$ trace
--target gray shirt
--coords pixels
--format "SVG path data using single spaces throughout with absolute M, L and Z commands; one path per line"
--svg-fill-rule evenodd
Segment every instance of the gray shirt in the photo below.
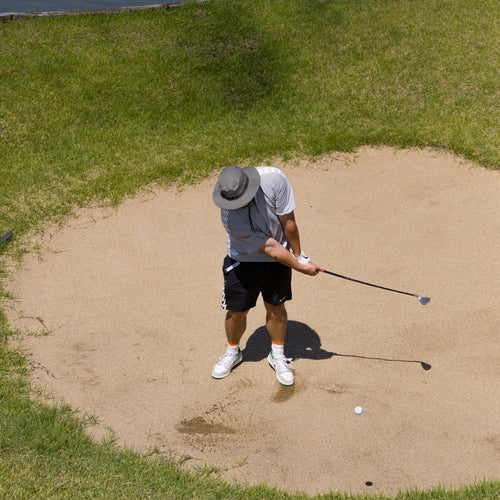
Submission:
M 221 209 L 221 219 L 227 234 L 227 252 L 230 257 L 240 262 L 274 262 L 272 259 L 259 250 L 270 236 L 288 249 L 289 245 L 280 222 L 278 216 L 291 213 L 295 208 L 295 202 L 292 188 L 284 173 L 276 167 L 256 166 L 260 176 L 260 186 L 254 199 L 248 207 L 236 209 Z

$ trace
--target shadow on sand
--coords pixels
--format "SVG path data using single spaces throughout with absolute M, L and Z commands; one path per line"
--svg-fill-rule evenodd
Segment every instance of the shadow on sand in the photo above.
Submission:
M 321 340 L 319 336 L 315 331 L 305 324 L 297 321 L 288 321 L 285 347 L 285 356 L 295 359 L 309 359 L 320 360 L 329 359 L 335 356 L 342 357 L 346 357 L 389 362 L 410 363 L 419 363 L 424 370 L 429 370 L 433 367 L 425 362 L 417 360 L 394 359 L 379 357 L 375 357 L 353 354 L 345 354 L 324 350 L 321 346 Z M 264 326 L 258 328 L 249 338 L 243 351 L 243 360 L 246 361 L 258 362 L 266 358 L 270 351 L 271 347 L 271 342 L 266 328 Z

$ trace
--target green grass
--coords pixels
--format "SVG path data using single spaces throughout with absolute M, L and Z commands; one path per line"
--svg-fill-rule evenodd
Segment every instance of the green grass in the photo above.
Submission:
M 452 0 L 331 0 L 218 0 L 174 9 L 109 15 L 29 19 L 0 24 L 0 233 L 14 229 L 14 241 L 0 247 L 0 255 L 22 244 L 23 237 L 70 213 L 74 208 L 97 200 L 116 203 L 150 183 L 193 182 L 229 163 L 253 164 L 275 157 L 317 156 L 330 151 L 351 151 L 364 144 L 404 147 L 436 147 L 450 150 L 487 167 L 499 169 L 499 4 L 495 0 Z M 5 344 L 11 334 L 0 311 L 0 498 L 306 498 L 263 487 L 246 489 L 220 483 L 208 467 L 191 476 L 170 462 L 116 448 L 111 441 L 95 445 L 84 433 L 85 424 L 66 406 L 49 406 L 33 399 L 26 377 L 25 359 Z M 457 491 L 407 492 L 397 498 L 491 499 L 500 497 L 500 481 L 480 483 Z M 6 266 L 0 263 L 0 284 L 5 281 Z
M 171 10 L 110 15 L 39 19 L 12 22 L 0 25 L 0 197 L 0 227 L 12 227 L 18 234 L 56 214 L 66 214 L 71 206 L 96 198 L 116 201 L 147 183 L 193 180 L 221 166 L 243 160 L 257 161 L 276 156 L 316 155 L 333 150 L 350 151 L 363 144 L 386 144 L 400 147 L 429 146 L 444 147 L 487 166 L 499 168 L 498 38 L 498 1 L 326 1 L 314 0 L 249 2 L 220 0 Z

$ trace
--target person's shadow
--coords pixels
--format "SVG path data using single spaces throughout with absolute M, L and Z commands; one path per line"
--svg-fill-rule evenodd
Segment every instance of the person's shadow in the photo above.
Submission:
M 303 358 L 320 360 L 332 358 L 336 353 L 323 350 L 321 347 L 321 340 L 317 333 L 304 323 L 293 321 L 288 321 L 287 327 L 285 347 L 285 356 L 294 359 Z M 257 362 L 266 359 L 271 349 L 271 341 L 265 325 L 256 330 L 249 338 L 243 351 L 243 360 Z
M 285 356 L 294 359 L 307 359 L 320 360 L 329 359 L 335 356 L 340 357 L 345 357 L 388 362 L 407 363 L 419 363 L 424 370 L 429 370 L 433 367 L 428 363 L 418 360 L 398 359 L 333 352 L 322 349 L 319 335 L 307 325 L 303 323 L 295 321 L 288 321 L 286 334 L 285 351 Z M 253 334 L 249 337 L 244 350 L 242 352 L 244 361 L 257 362 L 266 359 L 271 349 L 271 341 L 265 325 L 255 330 Z

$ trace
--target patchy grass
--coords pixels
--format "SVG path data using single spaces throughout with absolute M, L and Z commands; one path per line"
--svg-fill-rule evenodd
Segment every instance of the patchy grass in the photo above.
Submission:
M 16 236 L 28 234 L 94 200 L 116 203 L 149 183 L 192 182 L 227 164 L 259 162 L 277 155 L 287 158 L 336 151 L 351 151 L 364 144 L 445 148 L 485 166 L 499 169 L 498 28 L 500 5 L 495 0 L 406 0 L 295 0 L 221 0 L 187 4 L 180 8 L 107 15 L 28 19 L 0 24 L 0 235 L 12 228 Z M 264 487 L 242 488 L 217 481 L 218 471 L 206 465 L 193 476 L 182 471 L 179 464 L 115 448 L 112 437 L 95 444 L 84 433 L 85 425 L 96 417 L 81 418 L 65 405 L 48 406 L 35 400 L 26 377 L 25 358 L 5 345 L 12 333 L 0 311 L 0 497 L 11 498 L 307 498 Z M 500 481 L 486 481 L 454 491 L 401 492 L 397 499 L 492 499 L 500 497 Z M 318 498 L 381 498 L 332 493 Z M 0 286 L 7 271 L 0 263 Z M 16 244 L 2 244 L 0 254 Z

